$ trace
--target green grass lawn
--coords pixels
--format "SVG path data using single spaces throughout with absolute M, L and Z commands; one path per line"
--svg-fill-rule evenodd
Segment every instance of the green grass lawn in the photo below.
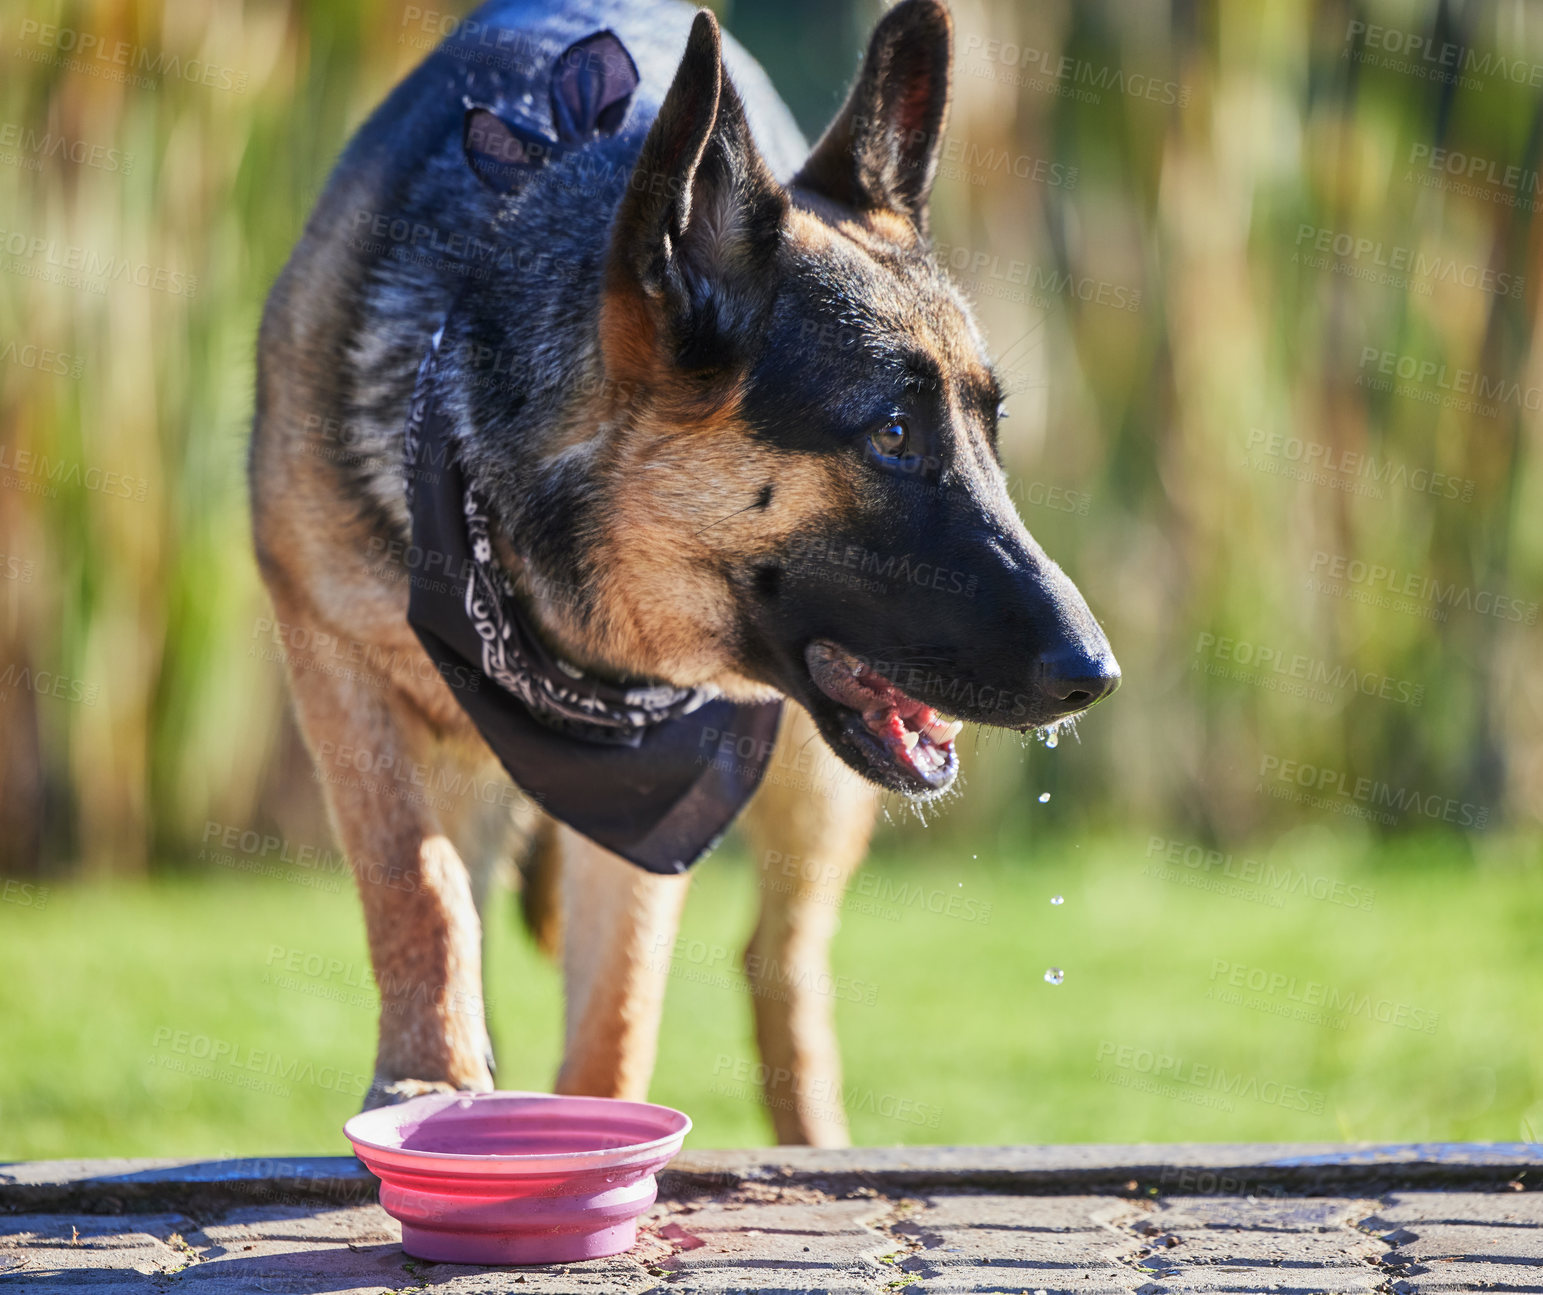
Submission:
M 835 985 L 854 1138 L 860 1143 L 1304 1139 L 1519 1139 L 1543 1127 L 1543 891 L 1538 846 L 1494 841 L 1477 858 L 1459 843 L 1418 842 L 1367 853 L 1320 831 L 1261 858 L 1274 874 L 1254 879 L 1241 854 L 1230 865 L 1158 867 L 1146 840 L 1042 846 L 1029 858 L 944 849 L 918 830 L 890 837 L 845 907 L 835 949 Z M 279 878 L 166 881 L 138 887 L 57 887 L 41 909 L 14 886 L 0 908 L 0 1158 L 343 1152 L 340 1123 L 356 1110 L 373 1053 L 375 1006 L 360 915 L 347 880 L 331 894 L 297 882 Z M 752 920 L 756 883 L 732 854 L 700 867 L 672 980 L 652 1097 L 693 1114 L 693 1146 L 764 1144 L 769 1129 L 745 1077 L 754 1061 L 748 998 L 737 977 L 737 949 Z M 488 979 L 501 1088 L 547 1088 L 559 1057 L 560 979 L 518 930 L 507 894 L 491 916 Z M 1043 979 L 1051 965 L 1065 970 L 1060 986 Z

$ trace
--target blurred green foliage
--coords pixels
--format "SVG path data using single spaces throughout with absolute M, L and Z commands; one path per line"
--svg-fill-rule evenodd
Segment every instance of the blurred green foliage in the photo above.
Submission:
M 948 840 L 993 823 L 1004 842 L 1115 825 L 1235 843 L 1328 822 L 1366 833 L 1518 828 L 1535 841 L 1543 784 L 1543 683 L 1537 671 L 1543 496 L 1536 456 L 1543 372 L 1535 347 L 1543 18 L 1521 0 L 1470 5 L 960 0 L 953 111 L 933 213 L 941 252 L 973 296 L 1013 391 L 1005 458 L 1029 527 L 1086 591 L 1124 666 L 1125 688 L 1053 754 L 982 736 L 963 800 L 938 820 Z M 248 548 L 243 468 L 260 304 L 345 139 L 453 16 L 420 4 L 28 2 L 0 23 L 0 757 L 0 869 L 129 873 L 193 857 L 209 821 L 325 840 L 318 798 L 286 712 L 283 676 Z M 811 133 L 836 105 L 873 8 L 735 0 L 724 16 L 766 64 Z

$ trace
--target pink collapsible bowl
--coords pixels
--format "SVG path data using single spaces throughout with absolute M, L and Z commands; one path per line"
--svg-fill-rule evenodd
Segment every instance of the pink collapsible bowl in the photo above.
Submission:
M 635 1244 L 637 1219 L 657 1198 L 656 1172 L 679 1152 L 692 1121 L 678 1110 L 640 1102 L 516 1092 L 432 1094 L 358 1114 L 343 1126 L 359 1160 L 381 1180 L 380 1205 L 402 1224 L 404 1251 L 418 1259 L 475 1264 L 536 1264 L 569 1262 L 620 1254 Z

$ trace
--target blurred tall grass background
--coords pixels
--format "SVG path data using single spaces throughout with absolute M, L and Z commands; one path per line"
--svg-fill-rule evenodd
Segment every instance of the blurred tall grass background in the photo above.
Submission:
M 1543 691 L 1535 608 L 1543 587 L 1543 486 L 1536 461 L 1543 368 L 1533 325 L 1543 289 L 1534 201 L 1543 145 L 1543 13 L 1526 4 L 1166 3 L 956 1 L 955 100 L 934 207 L 935 237 L 978 309 L 1012 387 L 1005 453 L 1028 526 L 1085 590 L 1123 664 L 1125 687 L 1054 753 L 986 739 L 968 764 L 966 797 L 932 825 L 943 841 L 988 830 L 1005 851 L 1035 838 L 1122 829 L 1227 845 L 1331 828 L 1352 840 L 1419 830 L 1532 839 L 1543 811 Z M 414 4 L 26 2 L 0 25 L 0 671 L 0 870 L 20 875 L 131 875 L 193 863 L 211 822 L 325 843 L 327 831 L 291 718 L 249 546 L 243 470 L 260 305 L 345 139 L 459 11 Z M 812 138 L 837 106 L 877 9 L 821 0 L 724 0 L 719 13 L 769 69 Z M 1457 591 L 1515 598 L 1521 621 L 1416 597 L 1410 612 L 1323 591 L 1336 563 L 1355 560 Z M 1389 699 L 1342 684 L 1302 698 L 1271 667 L 1230 678 L 1220 639 L 1401 685 Z M 1267 794 L 1300 785 L 1271 776 L 1288 760 L 1345 776 L 1314 805 Z M 1318 483 L 1282 474 L 1352 452 L 1402 472 L 1401 482 L 1330 470 Z M 1423 807 L 1367 819 L 1367 798 L 1338 790 L 1362 780 L 1422 796 Z M 1502 394 L 1483 401 L 1447 389 L 1461 371 Z M 1462 177 L 1428 163 L 1438 149 L 1464 158 Z M 1454 75 L 1430 53 L 1456 48 Z

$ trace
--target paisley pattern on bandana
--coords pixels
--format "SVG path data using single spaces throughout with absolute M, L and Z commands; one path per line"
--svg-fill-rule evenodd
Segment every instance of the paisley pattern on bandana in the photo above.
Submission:
M 711 695 L 707 692 L 652 684 L 622 690 L 587 678 L 579 668 L 545 653 L 521 634 L 517 617 L 506 613 L 518 597 L 507 571 L 494 559 L 487 509 L 472 486 L 465 493 L 465 518 L 473 565 L 466 584 L 465 611 L 483 642 L 482 671 L 495 682 L 518 697 L 535 713 L 550 722 L 633 730 L 695 711 Z
M 539 639 L 522 627 L 513 579 L 494 553 L 489 508 L 470 480 L 464 487 L 462 511 L 470 557 L 465 569 L 464 612 L 482 644 L 480 667 L 484 675 L 520 700 L 536 716 L 555 727 L 567 728 L 593 740 L 628 740 L 645 727 L 694 712 L 714 695 L 709 691 L 659 684 L 619 685 L 599 680 L 547 651 Z M 444 326 L 435 333 L 418 373 L 404 436 L 404 456 L 408 465 L 416 465 L 430 408 Z M 412 505 L 416 473 L 410 466 L 406 474 L 409 510 Z

